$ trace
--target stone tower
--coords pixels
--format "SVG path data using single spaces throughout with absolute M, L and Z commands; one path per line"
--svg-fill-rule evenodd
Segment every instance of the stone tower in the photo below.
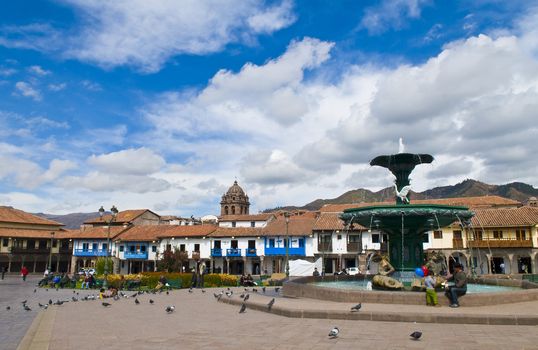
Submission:
M 228 215 L 249 215 L 249 207 L 250 205 L 248 197 L 242 189 L 235 180 L 234 183 L 222 197 L 220 204 L 221 204 L 221 216 Z

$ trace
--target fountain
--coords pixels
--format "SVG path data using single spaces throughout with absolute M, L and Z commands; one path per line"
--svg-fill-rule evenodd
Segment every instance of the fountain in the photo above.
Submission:
M 417 165 L 431 163 L 434 158 L 428 154 L 397 153 L 399 154 L 377 156 L 371 161 L 369 165 L 385 167 L 390 170 L 396 178 L 395 184 L 396 200 L 395 205 L 380 205 L 349 209 L 345 210 L 340 217 L 348 226 L 357 223 L 365 227 L 378 229 L 388 234 L 388 256 L 396 271 L 394 276 L 405 282 L 413 278 L 413 271 L 424 264 L 423 237 L 425 232 L 447 226 L 456 221 L 468 225 L 473 214 L 468 208 L 459 206 L 435 205 L 415 205 L 410 203 L 410 188 L 409 175 Z

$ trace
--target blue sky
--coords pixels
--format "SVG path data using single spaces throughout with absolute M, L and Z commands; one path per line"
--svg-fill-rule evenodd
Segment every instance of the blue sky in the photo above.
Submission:
M 437 160 L 431 165 L 418 167 L 411 185 L 418 191 L 471 178 L 495 184 L 522 181 L 538 186 L 536 111 L 538 107 L 538 1 L 442 1 L 426 0 L 362 1 L 281 0 L 144 1 L 59 0 L 3 2 L 0 9 L 0 203 L 29 211 L 54 213 L 87 212 L 116 204 L 120 209 L 149 208 L 161 214 L 194 215 L 218 214 L 220 197 L 236 178 L 252 199 L 252 212 L 280 205 L 301 205 L 318 198 L 331 198 L 353 188 L 379 189 L 391 185 L 393 178 L 382 169 L 368 167 L 367 162 L 376 155 L 397 152 L 399 136 L 403 138 L 407 151 L 432 153 Z

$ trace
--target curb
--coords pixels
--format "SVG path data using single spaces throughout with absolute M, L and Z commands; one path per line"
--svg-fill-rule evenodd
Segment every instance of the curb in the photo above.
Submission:
M 30 327 L 19 344 L 16 350 L 39 350 L 43 349 L 45 350 L 49 349 L 56 312 L 56 308 L 50 308 L 47 310 L 41 310 L 33 321 Z
M 250 301 L 244 302 L 241 300 L 225 298 L 223 297 L 220 302 L 232 305 L 240 305 L 245 303 L 249 309 L 270 313 L 281 316 L 295 318 L 336 319 L 393 322 L 408 322 L 429 323 L 452 324 L 470 324 L 493 325 L 509 325 L 532 326 L 538 325 L 538 316 L 522 315 L 470 314 L 448 314 L 434 313 L 430 314 L 405 312 L 406 313 L 367 312 L 363 311 L 355 312 L 332 310 L 308 309 L 294 309 L 278 306 L 274 306 L 269 311 L 266 304 Z

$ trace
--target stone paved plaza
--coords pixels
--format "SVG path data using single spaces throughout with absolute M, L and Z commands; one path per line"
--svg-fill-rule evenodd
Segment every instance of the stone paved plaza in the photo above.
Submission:
M 141 305 L 136 305 L 133 298 L 111 301 L 112 306 L 104 308 L 99 301 L 71 302 L 39 312 L 37 302 L 45 303 L 48 299 L 69 298 L 73 296 L 72 290 L 48 290 L 40 289 L 34 294 L 35 277 L 24 284 L 17 278 L 12 277 L 0 282 L 0 331 L 0 349 L 15 349 L 22 338 L 21 349 L 123 349 L 127 348 L 138 349 L 241 349 L 252 348 L 279 349 L 350 349 L 354 348 L 409 349 L 538 349 L 538 326 L 507 326 L 456 324 L 433 324 L 339 320 L 289 318 L 249 309 L 243 314 L 238 314 L 239 306 L 216 301 L 212 293 L 219 290 L 209 289 L 203 294 L 199 289 L 190 294 L 187 290 L 174 291 L 169 294 L 151 295 L 145 294 L 138 297 Z M 533 302 L 501 306 L 482 310 L 478 308 L 461 308 L 457 310 L 439 307 L 438 312 L 489 314 L 493 311 L 503 314 L 517 313 L 532 314 L 538 310 L 538 303 Z M 336 310 L 347 310 L 350 305 L 302 299 L 286 299 L 277 297 L 275 307 L 331 309 Z M 380 309 L 388 312 L 429 312 L 433 309 L 425 306 L 375 305 L 363 305 L 364 310 Z M 274 291 L 268 291 L 268 295 L 251 294 L 249 302 L 257 303 L 269 301 Z M 333 326 L 338 326 L 341 330 L 340 336 L 332 341 L 326 336 Z M 408 335 L 415 330 L 421 330 L 424 334 L 420 341 L 412 341 Z M 32 311 L 24 311 L 19 302 L 27 298 Z M 177 311 L 168 315 L 164 310 L 167 305 L 175 305 Z M 242 289 L 236 288 L 233 298 L 238 299 Z M 79 298 L 92 293 L 79 291 Z M 11 305 L 12 310 L 5 310 L 6 305 Z M 152 306 L 148 299 L 152 299 L 156 302 Z

